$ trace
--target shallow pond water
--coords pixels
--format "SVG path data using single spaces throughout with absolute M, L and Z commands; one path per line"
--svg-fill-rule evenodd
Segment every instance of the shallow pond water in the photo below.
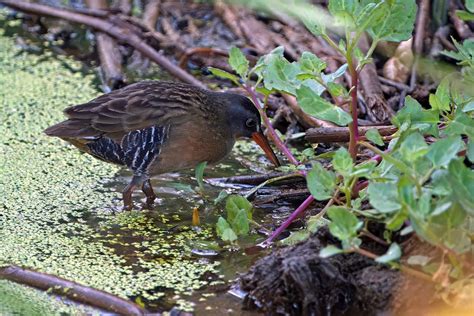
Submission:
M 196 185 L 192 172 L 155 177 L 152 182 L 159 199 L 154 210 L 139 210 L 141 192 L 135 195 L 136 209 L 130 212 L 120 211 L 120 192 L 129 180 L 129 173 L 80 153 L 76 149 L 60 140 L 47 137 L 42 132 L 47 126 L 64 119 L 62 110 L 69 105 L 85 102 L 98 95 L 95 74 L 85 72 L 81 64 L 63 56 L 56 56 L 48 52 L 38 55 L 25 52 L 17 44 L 19 40 L 11 30 L 19 22 L 2 20 L 3 25 L 10 24 L 8 37 L 0 27 L 0 238 L 0 265 L 15 264 L 62 277 L 133 300 L 153 311 L 166 311 L 173 308 L 207 315 L 248 314 L 240 310 L 240 300 L 227 293 L 228 285 L 238 273 L 244 271 L 262 254 L 246 255 L 242 249 L 255 244 L 266 237 L 255 233 L 239 241 L 240 251 L 218 241 L 213 226 L 224 207 L 213 202 L 223 188 L 206 185 L 204 198 L 192 190 Z M 245 142 L 238 145 L 233 156 L 216 167 L 207 170 L 204 177 L 220 177 L 253 172 L 237 161 L 235 156 L 252 169 L 265 170 L 261 152 L 253 145 Z M 0 291 L 6 294 L 0 296 L 0 314 L 22 313 L 11 301 L 11 297 L 33 296 L 31 290 L 2 281 Z M 72 314 L 84 314 L 82 307 L 52 297 L 49 306 L 46 294 L 39 294 L 31 302 L 42 306 L 38 310 L 50 310 Z M 199 207 L 201 224 L 198 228 L 191 225 L 192 210 Z M 268 210 L 256 209 L 255 220 L 260 221 L 267 217 Z

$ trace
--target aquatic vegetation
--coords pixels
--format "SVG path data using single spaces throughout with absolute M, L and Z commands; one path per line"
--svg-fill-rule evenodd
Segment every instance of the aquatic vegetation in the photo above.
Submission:
M 124 297 L 142 297 L 149 300 L 155 300 L 170 292 L 188 294 L 208 283 L 202 278 L 205 273 L 215 273 L 218 263 L 193 259 L 191 255 L 192 243 L 212 237 L 212 230 L 204 228 L 197 232 L 189 226 L 180 226 L 178 230 L 173 228 L 179 220 L 179 210 L 164 214 L 132 212 L 113 214 L 113 199 L 120 195 L 113 187 L 107 184 L 118 170 L 115 166 L 108 165 L 80 153 L 60 140 L 47 137 L 42 131 L 51 124 L 63 118 L 62 110 L 69 105 L 88 101 L 99 94 L 93 83 L 95 76 L 90 73 L 81 73 L 81 64 L 63 56 L 52 56 L 51 52 L 39 56 L 25 53 L 14 46 L 14 39 L 3 35 L 0 30 L 0 191 L 0 264 L 14 264 L 49 273 Z

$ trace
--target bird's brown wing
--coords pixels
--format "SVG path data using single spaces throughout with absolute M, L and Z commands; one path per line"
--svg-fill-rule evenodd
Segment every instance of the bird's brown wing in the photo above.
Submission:
M 206 103 L 206 91 L 192 86 L 173 82 L 151 81 L 143 81 L 101 96 L 87 103 L 70 107 L 65 110 L 68 120 L 52 126 L 45 131 L 47 135 L 71 138 L 96 137 L 106 135 L 111 138 L 120 139 L 127 133 L 131 131 L 143 129 L 153 125 L 164 126 L 185 121 L 195 114 L 199 104 Z

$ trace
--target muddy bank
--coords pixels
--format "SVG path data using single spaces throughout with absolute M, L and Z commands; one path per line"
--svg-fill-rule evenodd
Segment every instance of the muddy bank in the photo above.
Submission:
M 256 309 L 269 315 L 377 315 L 387 313 L 393 314 L 394 310 L 407 312 L 409 308 L 418 302 L 416 296 L 402 298 L 401 294 L 409 289 L 410 293 L 423 293 L 428 297 L 432 297 L 433 289 L 429 284 L 407 277 L 399 271 L 377 263 L 359 254 L 349 254 L 339 255 L 324 259 L 319 257 L 319 251 L 328 244 L 337 244 L 336 240 L 328 233 L 327 229 L 322 229 L 309 239 L 296 245 L 275 250 L 272 254 L 259 260 L 246 274 L 241 277 L 240 286 L 249 293 L 244 302 L 245 309 Z

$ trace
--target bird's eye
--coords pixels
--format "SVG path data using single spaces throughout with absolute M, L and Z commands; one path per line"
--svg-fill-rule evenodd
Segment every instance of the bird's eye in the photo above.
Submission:
M 247 127 L 252 128 L 256 126 L 256 121 L 252 119 L 247 119 L 246 124 Z

